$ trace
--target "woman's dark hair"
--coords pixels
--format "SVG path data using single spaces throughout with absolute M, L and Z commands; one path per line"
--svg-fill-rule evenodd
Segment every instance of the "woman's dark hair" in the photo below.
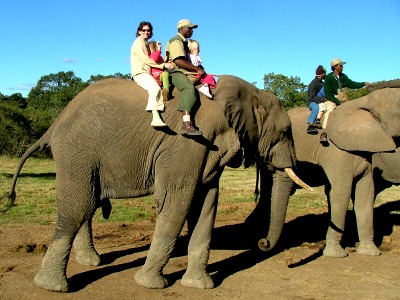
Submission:
M 142 21 L 139 25 L 137 29 L 136 36 L 137 38 L 140 34 L 139 33 L 143 28 L 143 27 L 147 25 L 147 27 L 148 25 L 151 31 L 150 34 L 149 39 L 152 38 L 153 34 L 153 28 L 150 22 Z

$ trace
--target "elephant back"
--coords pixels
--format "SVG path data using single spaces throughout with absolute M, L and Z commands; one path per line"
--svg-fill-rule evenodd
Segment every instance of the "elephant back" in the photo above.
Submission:
M 400 136 L 400 89 L 396 88 L 390 89 L 388 88 L 375 91 L 363 97 L 350 101 L 339 106 L 330 114 L 326 130 L 329 137 L 336 146 L 347 151 L 362 151 L 373 152 L 392 151 L 396 149 L 396 144 L 393 138 Z

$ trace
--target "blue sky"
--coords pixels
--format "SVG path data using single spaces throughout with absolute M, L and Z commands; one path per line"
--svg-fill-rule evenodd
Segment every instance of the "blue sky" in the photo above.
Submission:
M 63 1 L 45 0 L 2 0 L 0 6 L 0 92 L 5 95 L 17 93 L 27 96 L 30 90 L 42 76 L 63 71 L 72 71 L 85 82 L 92 75 L 107 75 L 119 72 L 126 74 L 130 73 L 130 50 L 139 22 L 144 20 L 152 22 L 154 29 L 154 39 L 161 41 L 164 46 L 169 39 L 177 33 L 176 24 L 181 19 L 189 19 L 198 26 L 192 37 L 200 42 L 202 62 L 208 73 L 236 75 L 250 82 L 256 82 L 259 88 L 263 88 L 263 76 L 271 72 L 288 76 L 298 76 L 305 85 L 313 79 L 316 67 L 322 63 L 329 71 L 331 59 L 337 57 L 347 62 L 343 71 L 354 81 L 376 81 L 400 78 L 400 0 L 313 1 L 285 0 L 280 1 L 258 0 L 168 1 L 96 0 L 67 0 Z

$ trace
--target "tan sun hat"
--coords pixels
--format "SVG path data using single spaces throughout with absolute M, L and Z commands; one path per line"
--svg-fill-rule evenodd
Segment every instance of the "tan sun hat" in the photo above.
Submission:
M 337 58 L 336 58 L 332 60 L 331 63 L 331 67 L 335 66 L 336 65 L 343 65 L 347 63 L 345 62 L 344 62 Z
M 192 23 L 189 20 L 185 19 L 184 20 L 180 20 L 177 25 L 177 27 L 178 29 L 182 27 L 196 28 L 199 26 Z

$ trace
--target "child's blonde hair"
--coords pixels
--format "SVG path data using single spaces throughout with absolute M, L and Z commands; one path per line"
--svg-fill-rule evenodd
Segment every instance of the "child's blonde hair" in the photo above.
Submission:
M 188 47 L 190 51 L 193 51 L 193 49 L 198 49 L 200 45 L 199 44 L 196 40 L 190 39 L 192 40 L 188 40 Z
M 156 51 L 157 47 L 157 42 L 155 41 L 150 41 L 149 43 L 148 41 L 149 48 L 151 52 L 152 52 Z

